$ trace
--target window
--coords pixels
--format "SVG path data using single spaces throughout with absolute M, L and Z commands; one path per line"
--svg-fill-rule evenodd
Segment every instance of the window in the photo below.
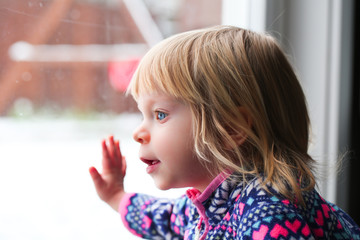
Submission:
M 128 171 L 125 186 L 128 191 L 139 191 L 169 196 L 180 192 L 161 192 L 156 189 L 137 156 L 137 144 L 131 138 L 132 131 L 140 120 L 134 101 L 123 93 L 138 61 L 148 49 L 162 39 L 175 33 L 202 27 L 221 24 L 221 0 L 83 0 L 0 0 L 0 47 L 1 51 L 0 62 L 0 187 L 1 191 L 0 220 L 0 239 L 134 239 L 123 227 L 119 216 L 97 197 L 88 172 L 90 165 L 101 167 L 101 140 L 111 134 L 120 139 L 123 152 L 128 161 Z

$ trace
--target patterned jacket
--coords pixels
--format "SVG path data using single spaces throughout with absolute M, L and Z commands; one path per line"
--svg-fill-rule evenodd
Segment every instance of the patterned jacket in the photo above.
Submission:
M 360 227 L 341 209 L 325 200 L 314 190 L 310 192 L 304 193 L 306 208 L 295 204 L 277 194 L 270 194 L 262 188 L 260 178 L 253 178 L 246 186 L 228 178 L 223 174 L 219 174 L 202 194 L 197 189 L 188 189 L 185 196 L 172 200 L 155 198 L 147 195 L 137 194 L 127 194 L 120 203 L 119 210 L 124 224 L 136 236 L 149 239 L 283 239 L 360 239 Z M 269 187 L 270 191 L 276 193 L 275 189 Z

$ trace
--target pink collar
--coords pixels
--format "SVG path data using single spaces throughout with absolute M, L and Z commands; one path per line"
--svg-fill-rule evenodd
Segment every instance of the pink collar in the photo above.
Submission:
M 190 199 L 193 201 L 195 200 L 201 203 L 208 199 L 213 192 L 232 174 L 229 172 L 222 172 L 216 177 L 212 180 L 212 181 L 202 193 L 197 189 L 193 188 L 187 190 L 186 193 L 189 199 Z
M 202 203 L 207 200 L 210 196 L 228 177 L 232 173 L 228 172 L 223 172 L 213 179 L 212 181 L 202 193 L 197 189 L 193 188 L 186 191 L 186 193 L 188 197 L 193 203 L 197 209 L 200 215 L 200 216 L 196 231 L 200 231 L 201 225 L 204 219 L 205 227 L 204 232 L 200 238 L 200 240 L 206 239 L 205 238 L 209 230 L 209 223 L 208 218 L 205 212 L 206 211 Z

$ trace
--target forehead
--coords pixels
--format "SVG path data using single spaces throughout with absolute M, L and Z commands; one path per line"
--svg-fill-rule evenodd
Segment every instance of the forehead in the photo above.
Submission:
M 160 94 L 164 95 L 166 91 L 163 86 L 164 82 L 163 84 L 162 76 L 156 75 L 155 75 L 153 71 L 149 70 L 149 66 L 146 66 L 140 65 L 136 72 L 135 73 L 131 81 L 129 86 L 128 91 L 133 96 L 136 101 L 138 101 L 138 98 L 142 95 L 153 95 Z
M 137 100 L 138 107 L 140 110 L 144 108 L 151 107 L 155 106 L 153 105 L 158 105 L 164 107 L 169 107 L 169 108 L 179 104 L 183 105 L 187 105 L 184 102 L 184 101 L 162 92 L 156 92 L 152 91 L 154 92 L 144 92 L 139 94 Z
M 152 48 L 142 59 L 131 81 L 129 90 L 136 100 L 141 93 L 163 92 L 166 93 L 177 98 L 187 98 L 192 84 L 192 79 L 189 70 L 189 64 L 187 63 L 188 59 L 183 52 L 178 49 L 177 52 L 174 52 L 174 47 L 170 47 L 166 42 Z
M 154 74 L 149 74 L 149 72 L 139 73 L 134 77 L 130 86 L 130 91 L 135 100 L 139 103 L 140 101 L 151 100 L 149 99 L 166 102 L 174 101 L 172 102 L 180 102 L 184 103 L 186 102 L 190 102 L 187 97 L 187 90 L 181 87 L 175 83 L 174 77 L 166 76 L 158 74 L 154 76 Z

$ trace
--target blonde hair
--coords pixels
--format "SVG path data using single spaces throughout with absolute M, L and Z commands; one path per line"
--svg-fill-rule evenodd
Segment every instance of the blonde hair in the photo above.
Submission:
M 239 173 L 243 178 L 247 175 L 264 175 L 264 184 L 270 183 L 283 195 L 293 201 L 303 202 L 302 191 L 314 189 L 315 180 L 311 171 L 313 160 L 308 154 L 309 130 L 310 126 L 305 97 L 294 71 L 280 47 L 271 36 L 231 26 L 217 26 L 209 28 L 182 33 L 164 40 L 149 51 L 142 60 L 132 79 L 129 90 L 136 100 L 141 92 L 148 91 L 161 91 L 190 105 L 194 118 L 194 148 L 199 158 L 213 175 L 228 170 Z M 244 136 L 245 142 L 239 145 L 234 136 Z

